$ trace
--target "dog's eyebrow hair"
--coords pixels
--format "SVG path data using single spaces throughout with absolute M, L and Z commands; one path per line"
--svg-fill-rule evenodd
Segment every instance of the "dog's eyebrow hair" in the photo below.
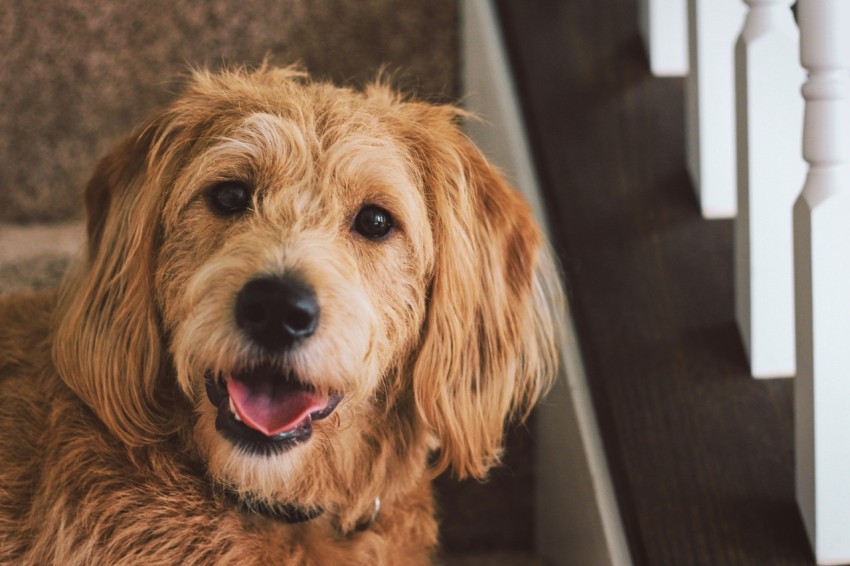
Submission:
M 350 132 L 339 123 L 321 136 L 313 129 L 315 125 L 308 117 L 298 121 L 266 112 L 256 112 L 235 122 L 228 130 L 210 138 L 210 143 L 196 155 L 176 181 L 163 221 L 166 231 L 178 225 L 183 212 L 208 188 L 220 181 L 237 180 L 251 185 L 258 197 L 265 193 L 270 181 L 285 178 L 287 183 L 311 182 L 323 190 L 336 186 L 359 187 L 359 201 L 349 201 L 343 213 L 343 224 L 351 224 L 360 207 L 367 204 L 379 204 L 391 212 L 398 228 L 418 241 L 429 236 L 421 231 L 426 227 L 416 225 L 417 211 L 425 208 L 406 150 L 380 128 L 373 129 L 359 117 L 350 117 L 359 126 Z
M 202 151 L 191 161 L 189 167 L 175 180 L 175 187 L 191 187 L 191 190 L 177 191 L 172 195 L 171 212 L 164 220 L 167 226 L 174 225 L 185 208 L 209 185 L 221 180 L 234 179 L 251 182 L 265 170 L 272 169 L 286 172 L 286 176 L 292 179 L 307 179 L 314 173 L 314 154 L 320 145 L 318 138 L 302 125 L 290 119 L 264 112 L 257 112 L 241 120 L 231 132 L 212 137 L 212 143 Z

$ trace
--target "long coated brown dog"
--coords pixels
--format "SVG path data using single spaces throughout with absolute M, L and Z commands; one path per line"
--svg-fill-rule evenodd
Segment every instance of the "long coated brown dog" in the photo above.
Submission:
M 86 190 L 88 244 L 85 255 L 58 292 L 4 298 L 0 311 L 0 561 L 16 564 L 420 564 L 433 560 L 438 537 L 430 481 L 449 467 L 460 477 L 483 477 L 499 459 L 506 420 L 524 417 L 556 373 L 555 335 L 563 296 L 552 262 L 527 206 L 457 128 L 461 110 L 403 99 L 379 83 L 360 92 L 311 81 L 295 70 L 262 68 L 254 71 L 197 72 L 181 96 L 125 140 L 100 162 Z

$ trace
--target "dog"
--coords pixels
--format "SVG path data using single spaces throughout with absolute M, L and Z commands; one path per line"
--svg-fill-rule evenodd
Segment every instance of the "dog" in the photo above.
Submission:
M 439 536 L 430 480 L 448 469 L 460 478 L 483 478 L 499 461 L 506 423 L 523 419 L 556 376 L 558 319 L 564 308 L 559 277 L 550 252 L 527 204 L 461 132 L 462 109 L 404 98 L 381 80 L 358 91 L 312 80 L 297 68 L 194 70 L 182 93 L 101 159 L 85 189 L 87 245 L 59 290 L 5 298 L 0 308 L 0 561 L 17 564 L 423 564 L 435 560 Z

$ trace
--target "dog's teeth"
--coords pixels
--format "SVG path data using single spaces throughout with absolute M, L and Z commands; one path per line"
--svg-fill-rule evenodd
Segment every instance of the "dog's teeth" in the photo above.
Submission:
M 232 415 L 237 421 L 241 422 L 241 418 L 236 410 L 234 403 L 231 396 L 231 398 L 229 398 L 229 408 Z

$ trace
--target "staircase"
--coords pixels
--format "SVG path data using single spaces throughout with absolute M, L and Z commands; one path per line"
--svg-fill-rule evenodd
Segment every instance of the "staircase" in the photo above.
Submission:
M 517 2 L 497 1 L 512 58 L 555 241 L 563 264 L 588 380 L 632 560 L 636 564 L 658 565 L 703 564 L 814 564 L 795 496 L 794 475 L 793 380 L 753 380 L 735 321 L 733 278 L 733 221 L 704 219 L 686 168 L 685 80 L 653 78 L 639 34 L 637 4 L 618 0 L 575 0 L 567 2 Z

